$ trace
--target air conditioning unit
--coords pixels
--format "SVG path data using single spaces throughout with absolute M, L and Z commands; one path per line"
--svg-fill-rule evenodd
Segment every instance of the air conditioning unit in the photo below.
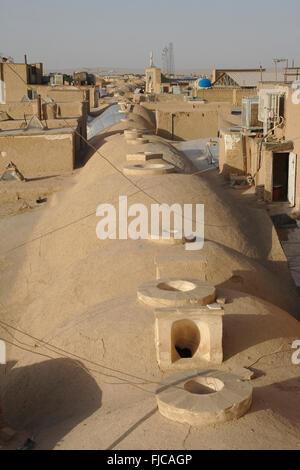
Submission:
M 279 121 L 281 114 L 281 106 L 284 96 L 284 92 L 280 90 L 275 89 L 275 90 L 262 89 L 259 93 L 259 102 L 258 117 L 259 121 L 265 123 L 269 122 L 270 123 L 275 123 Z

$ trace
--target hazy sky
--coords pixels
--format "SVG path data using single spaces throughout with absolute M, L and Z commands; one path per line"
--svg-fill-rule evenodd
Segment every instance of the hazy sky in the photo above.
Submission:
M 300 30 L 299 26 L 300 8 L 300 0 L 216 0 L 212 1 L 194 0 L 62 0 L 0 0 L 0 51 L 14 57 L 16 61 L 22 61 L 25 52 L 30 62 L 42 61 L 47 68 L 113 67 L 144 68 L 148 63 L 150 50 L 154 50 L 154 64 L 161 67 L 161 52 L 164 46 L 172 41 L 174 46 L 176 69 L 195 69 L 220 67 L 255 67 L 260 65 L 271 67 L 273 57 L 293 58 L 300 67 Z

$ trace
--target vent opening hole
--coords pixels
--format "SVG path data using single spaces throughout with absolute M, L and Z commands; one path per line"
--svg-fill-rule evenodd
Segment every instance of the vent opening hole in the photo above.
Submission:
M 200 343 L 200 332 L 198 327 L 193 321 L 184 319 L 185 320 L 180 320 L 173 323 L 171 331 L 171 342 L 172 346 L 171 357 L 173 363 L 181 359 L 192 358 L 198 350 Z
M 192 351 L 188 348 L 180 348 L 180 346 L 176 345 L 175 344 L 175 348 L 177 352 L 181 358 L 191 358 L 192 356 Z
M 159 289 L 168 291 L 187 292 L 194 290 L 197 287 L 194 283 L 182 280 L 174 280 L 167 282 L 163 283 L 159 283 L 157 286 Z
M 197 378 L 189 381 L 185 383 L 184 388 L 187 391 L 192 394 L 204 395 L 213 394 L 219 391 L 224 387 L 224 383 L 220 380 L 216 378 L 210 377 L 197 377 Z

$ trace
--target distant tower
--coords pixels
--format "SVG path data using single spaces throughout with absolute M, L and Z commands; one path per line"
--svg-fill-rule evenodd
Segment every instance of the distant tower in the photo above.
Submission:
M 174 75 L 175 73 L 175 66 L 174 53 L 174 49 L 172 41 L 169 45 L 169 73 L 170 75 Z
M 164 74 L 173 75 L 175 74 L 174 50 L 174 48 L 173 43 L 169 43 L 169 45 L 165 47 L 162 51 L 162 70 Z
M 168 74 L 168 48 L 166 47 L 165 46 L 162 52 L 162 70 L 164 74 Z

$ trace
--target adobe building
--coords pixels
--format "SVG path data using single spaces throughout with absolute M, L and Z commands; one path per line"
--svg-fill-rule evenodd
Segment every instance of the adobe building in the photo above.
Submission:
M 44 83 L 43 76 L 43 63 L 31 64 L 18 64 L 10 62 L 5 62 L 3 58 L 0 64 L 0 105 L 15 102 L 21 102 L 26 97 L 32 100 L 36 100 L 39 94 L 44 101 L 48 96 L 57 101 L 65 102 L 74 101 L 88 101 L 88 111 L 92 108 L 98 108 L 99 92 L 99 86 L 91 85 L 87 85 L 75 87 L 70 85 L 52 86 Z
M 195 98 L 199 98 L 207 101 L 222 102 L 226 101 L 230 103 L 234 106 L 241 106 L 242 102 L 242 98 L 245 96 L 257 96 L 257 88 L 253 86 L 254 87 L 237 86 L 239 85 L 233 86 L 215 86 L 213 83 L 210 88 L 206 87 L 199 87 L 195 88 L 192 92 L 192 96 Z
M 86 148 L 87 130 L 87 118 L 91 107 L 98 107 L 99 87 L 89 86 L 76 88 L 71 86 L 55 87 L 43 84 L 43 67 L 41 63 L 28 65 L 25 55 L 25 64 L 15 64 L 2 57 L 0 65 L 0 131 L 2 151 L 6 152 L 9 156 L 9 160 L 13 160 L 18 165 L 21 158 L 20 167 L 27 178 L 26 172 L 33 176 L 47 175 L 53 171 L 57 172 L 70 170 L 81 163 L 81 152 Z M 29 162 L 32 157 L 30 147 L 31 143 L 40 141 L 41 153 L 47 154 L 46 148 L 50 148 L 49 155 L 38 164 L 33 160 L 32 167 Z M 37 139 L 37 129 L 28 131 L 24 130 L 33 116 L 37 116 L 42 123 L 42 131 Z M 68 138 L 62 137 L 63 133 L 72 135 L 69 140 L 70 146 L 64 158 L 63 154 Z M 50 155 L 55 153 L 56 143 L 58 156 L 51 159 Z M 56 128 L 60 138 L 54 138 Z M 20 149 L 20 154 L 18 158 L 14 157 Z M 64 139 L 64 145 L 58 146 Z M 25 145 L 18 146 L 24 141 Z
M 75 165 L 76 151 L 76 147 L 75 132 L 73 128 L 57 128 L 55 129 L 32 128 L 28 129 L 20 129 L 0 131 L 0 149 L 6 157 L 0 159 L 0 173 L 3 173 L 8 162 L 11 160 L 26 179 L 62 174 L 73 170 Z
M 224 71 L 220 74 L 216 73 L 214 75 L 219 77 L 213 82 L 213 87 L 218 89 L 219 88 L 251 89 L 255 89 L 259 87 L 262 83 L 268 83 L 272 82 L 276 83 L 280 82 L 284 82 L 285 78 L 284 72 L 278 71 L 277 72 L 267 71 L 264 69 L 259 69 L 255 70 L 234 70 Z
M 268 81 L 275 81 L 283 79 L 283 73 L 278 71 L 277 77 L 275 72 L 269 72 L 265 70 L 267 69 L 261 67 L 256 69 L 236 69 L 232 68 L 226 69 L 214 69 L 212 73 L 212 82 L 214 86 L 220 86 L 247 87 L 256 87 L 259 82 Z
M 97 108 L 99 104 L 99 87 L 86 85 L 87 86 L 80 86 L 76 87 L 72 86 L 63 86 L 59 87 L 43 86 L 37 87 L 36 92 L 41 96 L 43 100 L 47 99 L 49 97 L 53 100 L 58 103 L 83 102 L 87 102 L 88 106 L 87 108 L 89 113 L 91 108 Z
M 28 98 L 36 98 L 36 96 L 32 94 L 30 85 L 37 85 L 42 84 L 43 70 L 43 63 L 31 64 L 19 64 L 8 62 L 0 62 L 0 79 L 2 92 L 0 96 L 0 104 L 5 104 L 8 102 L 20 101 L 25 95 L 30 97 Z
M 203 103 L 190 101 L 192 102 L 185 102 L 145 103 L 144 106 L 154 112 L 156 117 L 156 133 L 162 137 L 173 140 L 188 140 L 211 137 L 212 138 L 217 137 L 219 126 L 219 115 L 224 114 L 226 115 L 231 113 L 232 109 L 231 103 L 223 102 L 215 102 Z
M 161 73 L 161 69 L 158 68 L 154 66 L 151 67 L 146 69 L 146 93 L 153 94 L 159 94 L 161 91 L 161 80 L 162 82 Z
M 167 94 L 171 93 L 175 95 L 180 95 L 184 91 L 188 89 L 192 90 L 192 85 L 195 79 L 190 77 L 181 78 L 183 77 L 166 76 L 161 73 L 161 69 L 153 65 L 152 58 L 151 60 L 150 67 L 146 69 L 145 73 L 146 83 L 145 92 L 151 94 Z
M 283 82 L 285 77 L 283 72 L 279 71 L 277 73 L 266 71 L 267 69 L 259 68 L 257 69 L 214 69 L 212 75 L 212 84 L 211 88 L 207 88 L 197 87 L 193 92 L 193 97 L 201 98 L 210 101 L 229 101 L 235 106 L 241 106 L 243 97 L 247 96 L 248 97 L 257 96 L 257 89 L 264 83 L 279 82 L 277 81 Z
M 243 99 L 242 123 L 241 128 L 223 128 L 220 132 L 220 170 L 227 178 L 232 174 L 239 174 L 251 177 L 256 187 L 262 189 L 264 201 L 285 201 L 296 210 L 300 210 L 300 167 L 297 161 L 300 150 L 299 134 L 297 130 L 300 117 L 300 108 L 293 97 L 297 91 L 287 84 L 266 84 L 260 88 L 259 95 L 256 99 L 252 97 Z
M 72 127 L 75 132 L 77 163 L 78 157 L 78 151 L 86 149 L 87 130 L 88 102 L 72 101 L 55 102 L 51 100 L 46 101 L 41 104 L 41 121 L 45 128 L 67 128 Z M 39 116 L 38 103 L 37 99 L 26 102 L 15 102 L 4 105 L 0 105 L 0 136 L 2 131 L 9 130 L 15 130 L 25 128 L 32 116 Z

